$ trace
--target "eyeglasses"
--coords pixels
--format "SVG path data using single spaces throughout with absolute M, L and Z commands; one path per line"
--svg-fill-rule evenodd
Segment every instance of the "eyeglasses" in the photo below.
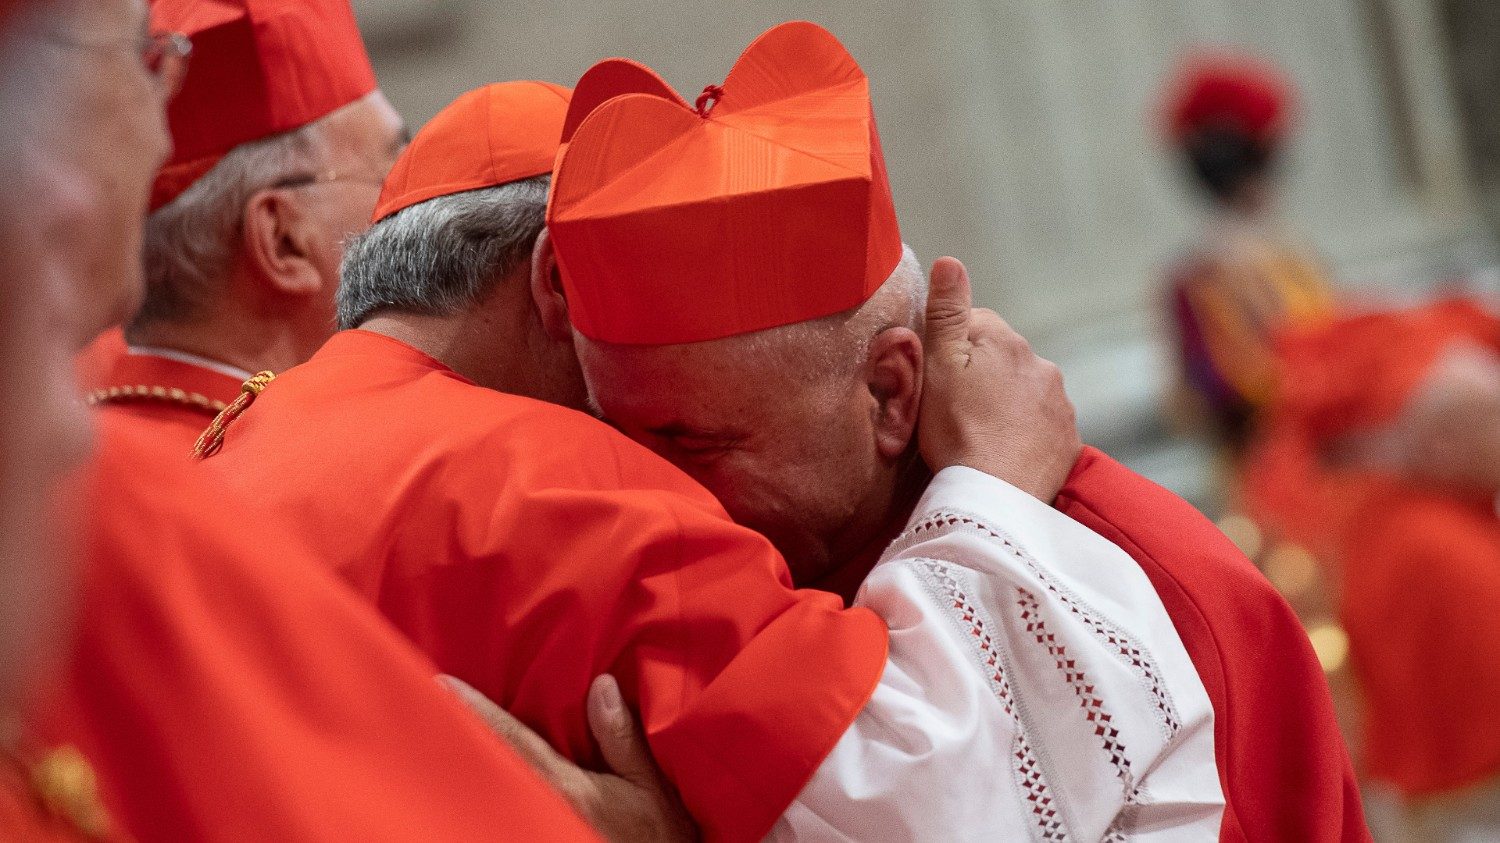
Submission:
M 145 36 L 141 53 L 143 64 L 162 89 L 174 93 L 178 90 L 185 75 L 193 49 L 192 41 L 183 34 L 173 32 Z
M 382 188 L 385 180 L 370 173 L 348 172 L 341 172 L 333 170 L 329 170 L 320 173 L 291 176 L 281 180 L 272 185 L 272 189 L 293 189 L 322 184 L 342 182 L 364 184 Z
M 48 37 L 56 43 L 73 48 L 97 50 L 130 50 L 138 52 L 143 67 L 160 89 L 169 95 L 175 93 L 182 83 L 193 48 L 191 40 L 181 33 L 161 33 L 107 40 L 88 40 L 54 33 Z

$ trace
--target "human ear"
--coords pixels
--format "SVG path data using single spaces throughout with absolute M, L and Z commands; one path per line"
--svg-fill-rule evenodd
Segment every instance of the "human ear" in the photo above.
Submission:
M 873 408 L 872 419 L 877 451 L 887 459 L 897 459 L 908 450 L 914 434 L 919 413 L 923 370 L 923 351 L 920 337 L 909 327 L 892 327 L 881 332 L 871 341 L 865 363 L 865 377 Z
M 530 283 L 533 302 L 544 330 L 549 337 L 556 341 L 572 341 L 572 329 L 568 314 L 568 307 L 555 254 L 548 232 L 544 228 L 537 239 L 532 253 Z
M 328 282 L 319 270 L 315 257 L 318 238 L 317 222 L 294 191 L 274 188 L 257 192 L 248 200 L 244 211 L 241 244 L 246 262 L 255 277 L 262 280 L 271 290 L 285 295 L 304 296 L 319 293 Z

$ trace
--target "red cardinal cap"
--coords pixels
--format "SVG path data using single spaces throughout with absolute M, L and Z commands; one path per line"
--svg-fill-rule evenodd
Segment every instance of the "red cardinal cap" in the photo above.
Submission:
M 657 345 L 704 341 L 819 318 L 856 307 L 868 299 L 898 265 L 903 249 L 864 72 L 834 36 L 815 24 L 798 20 L 774 27 L 749 45 L 720 86 L 710 86 L 692 107 L 644 65 L 610 59 L 587 72 L 576 87 L 555 172 L 547 218 L 575 328 L 592 339 L 611 343 Z
M 1273 142 L 1281 140 L 1288 130 L 1295 97 L 1293 86 L 1284 74 L 1271 64 L 1252 56 L 1228 52 L 1195 54 L 1184 62 L 1171 86 L 1166 108 L 1169 137 L 1178 144 L 1197 131 L 1216 126 L 1237 129 L 1260 141 Z
M 569 88 L 540 81 L 514 81 L 491 84 L 464 94 L 428 122 L 399 157 L 385 183 L 372 222 L 377 222 L 403 209 L 437 197 L 494 186 L 551 173 L 571 95 Z
M 226 154 L 239 145 L 303 127 L 376 90 L 377 84 L 349 0 L 152 0 L 152 31 L 181 33 L 193 41 L 193 54 L 181 89 L 171 103 L 167 114 L 174 146 L 173 155 L 159 173 L 152 193 L 152 211 L 170 202 L 210 170 Z
M 1397 417 L 1444 351 L 1456 341 L 1469 341 L 1500 352 L 1500 319 L 1470 299 L 1451 299 L 1411 309 L 1380 312 L 1350 317 L 1328 326 L 1284 335 L 1278 344 L 1283 369 L 1276 411 L 1279 419 L 1298 426 L 1320 440 L 1385 423 Z

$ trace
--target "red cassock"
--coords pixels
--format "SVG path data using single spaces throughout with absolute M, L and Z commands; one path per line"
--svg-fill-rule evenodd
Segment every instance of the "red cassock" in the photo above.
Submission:
M 1343 464 L 1327 459 L 1326 451 L 1345 434 L 1382 430 L 1398 421 L 1447 351 L 1457 343 L 1500 352 L 1500 318 L 1475 301 L 1452 298 L 1408 309 L 1348 315 L 1325 327 L 1283 336 L 1280 349 L 1285 383 L 1247 478 L 1247 497 L 1260 519 L 1321 555 L 1337 571 L 1339 616 L 1349 636 L 1351 662 L 1361 691 L 1364 771 L 1410 800 L 1435 796 L 1500 776 L 1500 581 L 1500 521 L 1493 498 L 1481 493 L 1394 476 L 1372 466 Z
M 1439 493 L 1390 480 L 1370 479 L 1357 515 L 1358 529 L 1350 529 L 1342 548 L 1342 588 L 1340 615 L 1351 640 L 1351 659 L 1360 683 L 1364 715 L 1364 763 L 1370 773 L 1412 799 L 1441 794 L 1489 779 L 1500 773 L 1500 589 L 1500 521 L 1492 498 Z
M 289 525 L 446 671 L 470 682 L 538 731 L 568 757 L 594 767 L 599 761 L 583 714 L 587 687 L 603 671 L 618 676 L 627 699 L 640 713 L 654 754 L 709 837 L 757 840 L 769 830 L 863 707 L 884 670 L 886 630 L 868 610 L 846 611 L 832 594 L 793 591 L 784 563 L 761 536 L 732 523 L 711 495 L 663 460 L 593 418 L 560 407 L 481 388 L 407 344 L 358 329 L 336 334 L 310 361 L 281 375 L 228 427 L 221 451 L 201 464 L 259 503 L 265 517 Z
M 199 365 L 152 354 L 131 354 L 117 328 L 106 332 L 77 357 L 75 363 L 87 400 L 119 425 L 138 431 L 151 445 L 156 458 L 188 459 L 195 441 L 216 414 L 240 394 L 243 379 Z
M 435 669 L 261 512 L 240 504 L 192 462 L 159 459 L 153 437 L 105 416 L 100 453 L 83 482 L 88 522 L 76 649 L 56 688 L 34 712 L 35 734 L 49 745 L 73 744 L 94 764 L 108 806 L 122 827 L 141 840 L 363 840 L 596 839 L 562 800 L 433 680 Z
M 1118 545 L 1135 559 L 1153 583 L 1205 686 L 1214 709 L 1216 755 L 1225 804 L 1221 841 L 1369 841 L 1349 754 L 1337 728 L 1328 686 L 1302 627 L 1286 602 L 1233 544 L 1195 509 L 1173 494 L 1131 472 L 1098 451 L 1086 449 L 1057 500 L 1058 509 Z

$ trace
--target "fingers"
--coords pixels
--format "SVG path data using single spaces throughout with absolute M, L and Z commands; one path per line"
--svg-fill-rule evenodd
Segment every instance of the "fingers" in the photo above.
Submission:
M 623 701 L 617 681 L 607 673 L 596 678 L 590 687 L 587 704 L 588 718 L 591 730 L 601 749 L 603 757 L 615 774 L 637 785 L 659 787 L 661 775 L 652 757 L 643 733 Z
M 930 351 L 948 346 L 963 344 L 967 339 L 968 322 L 972 305 L 972 290 L 966 269 L 960 261 L 950 257 L 943 257 L 934 262 L 930 276 L 930 287 L 926 315 L 927 346 Z
M 437 681 L 454 692 L 470 709 L 474 711 L 495 734 L 504 740 L 556 787 L 560 789 L 578 772 L 577 768 L 557 753 L 546 741 L 476 689 L 454 676 L 439 675 Z

